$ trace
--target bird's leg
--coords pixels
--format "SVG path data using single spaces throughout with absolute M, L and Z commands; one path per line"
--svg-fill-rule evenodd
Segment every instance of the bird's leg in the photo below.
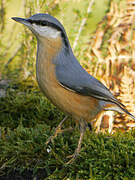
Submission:
M 56 128 L 54 134 L 55 135 L 50 136 L 46 142 L 46 145 L 56 137 L 59 133 L 63 133 L 63 132 L 72 130 L 71 126 L 70 128 L 67 128 L 63 130 L 61 128 L 62 125 L 65 121 L 66 120 L 68 119 L 68 116 L 65 116 L 64 118 L 59 124 Z
M 70 164 L 71 163 L 76 159 L 79 154 L 81 149 L 81 145 L 83 138 L 84 134 L 86 130 L 87 125 L 84 120 L 80 120 L 79 122 L 80 122 L 79 126 L 80 124 L 80 137 L 78 143 L 78 145 L 73 155 L 68 156 L 67 158 L 72 158 L 65 164 Z
M 93 129 L 92 124 L 90 123 L 88 123 L 88 127 L 89 131 L 92 131 Z

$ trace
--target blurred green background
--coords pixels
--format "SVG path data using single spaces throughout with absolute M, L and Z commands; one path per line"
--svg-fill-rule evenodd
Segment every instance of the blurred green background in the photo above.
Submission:
M 1 48 L 0 59 L 0 69 L 1 75 L 4 74 L 11 78 L 17 77 L 18 78 L 20 77 L 25 79 L 29 76 L 33 75 L 33 70 L 35 69 L 36 47 L 36 43 L 35 39 L 29 31 L 23 26 L 13 21 L 10 17 L 28 17 L 36 13 L 48 13 L 58 18 L 65 28 L 69 38 L 72 46 L 74 45 L 76 37 L 77 37 L 79 29 L 84 18 L 86 23 L 85 23 L 79 36 L 76 47 L 74 49 L 75 55 L 81 60 L 84 56 L 84 49 L 86 49 L 92 33 L 96 28 L 97 23 L 101 21 L 105 14 L 108 10 L 110 4 L 110 0 L 99 0 L 101 1 L 95 0 L 91 1 L 85 0 L 47 0 L 43 1 L 39 0 L 22 0 L 18 1 L 12 0 L 1 0 L 0 23 L 0 44 Z M 91 7 L 89 13 L 87 12 L 89 6 Z

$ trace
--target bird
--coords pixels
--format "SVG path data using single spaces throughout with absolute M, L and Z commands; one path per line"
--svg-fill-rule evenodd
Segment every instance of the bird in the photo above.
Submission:
M 36 37 L 37 41 L 37 46 L 36 69 L 36 77 L 39 87 L 45 96 L 57 107 L 67 115 L 60 123 L 56 129 L 55 135 L 50 137 L 46 144 L 48 144 L 53 137 L 56 137 L 59 132 L 61 132 L 61 127 L 63 123 L 67 120 L 69 116 L 73 118 L 79 127 L 80 132 L 80 136 L 77 147 L 74 152 L 67 164 L 72 163 L 77 157 L 79 155 L 84 134 L 89 124 L 93 128 L 93 122 L 99 117 L 102 112 L 110 110 L 111 111 L 115 111 L 120 113 L 124 113 L 128 114 L 131 118 L 135 120 L 135 118 L 118 99 L 117 100 L 107 87 L 94 77 L 87 72 L 80 64 L 76 58 L 71 47 L 69 40 L 63 25 L 54 17 L 48 14 L 43 13 L 35 14 L 28 18 L 12 17 L 13 20 L 22 24 L 29 28 Z

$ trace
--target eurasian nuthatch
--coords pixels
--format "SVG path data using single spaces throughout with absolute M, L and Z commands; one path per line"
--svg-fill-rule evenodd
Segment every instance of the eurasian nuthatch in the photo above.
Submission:
M 81 146 L 82 139 L 88 123 L 92 123 L 93 120 L 97 118 L 102 111 L 110 110 L 115 111 L 121 113 L 125 112 L 132 118 L 135 120 L 135 117 L 126 110 L 124 105 L 118 101 L 106 87 L 99 81 L 85 71 L 79 63 L 74 55 L 72 50 L 66 33 L 64 28 L 60 22 L 55 18 L 47 14 L 35 14 L 29 18 L 23 19 L 25 18 L 13 17 L 12 19 L 18 22 L 23 24 L 29 28 L 37 38 L 37 49 L 36 72 L 37 80 L 40 88 L 48 99 L 55 105 L 68 115 L 72 116 L 75 120 L 80 126 L 80 137 L 77 148 L 75 152 L 71 161 L 79 154 Z M 58 127 L 60 128 L 61 124 L 65 121 L 66 117 Z

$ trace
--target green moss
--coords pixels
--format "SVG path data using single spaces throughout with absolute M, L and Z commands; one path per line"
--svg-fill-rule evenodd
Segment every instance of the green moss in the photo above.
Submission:
M 1 129 L 0 150 L 0 164 L 1 170 L 0 174 L 4 177 L 14 174 L 14 176 L 20 175 L 23 177 L 28 176 L 33 177 L 35 176 L 42 179 L 62 179 L 66 178 L 77 179 L 121 179 L 126 178 L 131 179 L 135 178 L 135 130 L 125 134 L 117 133 L 111 136 L 108 134 L 98 134 L 87 132 L 84 139 L 81 152 L 77 160 L 71 165 L 66 165 L 68 155 L 73 154 L 78 142 L 79 132 L 76 128 L 74 132 L 68 132 L 61 134 L 51 143 L 47 147 L 45 143 L 48 138 L 54 131 L 54 129 L 62 119 L 65 116 L 51 104 L 39 91 L 38 87 L 31 81 L 23 81 L 25 82 L 11 84 L 8 90 L 6 98 L 0 99 L 0 123 Z M 73 126 L 75 123 L 70 120 L 63 126 L 66 127 Z
M 3 174 L 8 172 L 10 174 L 14 171 L 22 175 L 31 173 L 32 176 L 36 175 L 35 176 L 48 179 L 65 179 L 69 178 L 74 179 L 115 179 L 124 179 L 125 177 L 129 179 L 135 179 L 135 160 L 134 162 L 135 154 L 135 130 L 125 134 L 117 133 L 111 136 L 107 134 L 98 134 L 87 132 L 84 138 L 80 155 L 76 161 L 71 165 L 64 164 L 68 161 L 67 156 L 73 153 L 77 145 L 79 134 L 78 130 L 71 133 L 68 132 L 60 135 L 55 139 L 53 144 L 51 143 L 46 147 L 45 143 L 50 134 L 50 126 L 45 123 L 38 123 L 34 126 L 29 127 L 25 127 L 20 123 L 16 129 L 1 127 L 0 154 L 0 164 Z

